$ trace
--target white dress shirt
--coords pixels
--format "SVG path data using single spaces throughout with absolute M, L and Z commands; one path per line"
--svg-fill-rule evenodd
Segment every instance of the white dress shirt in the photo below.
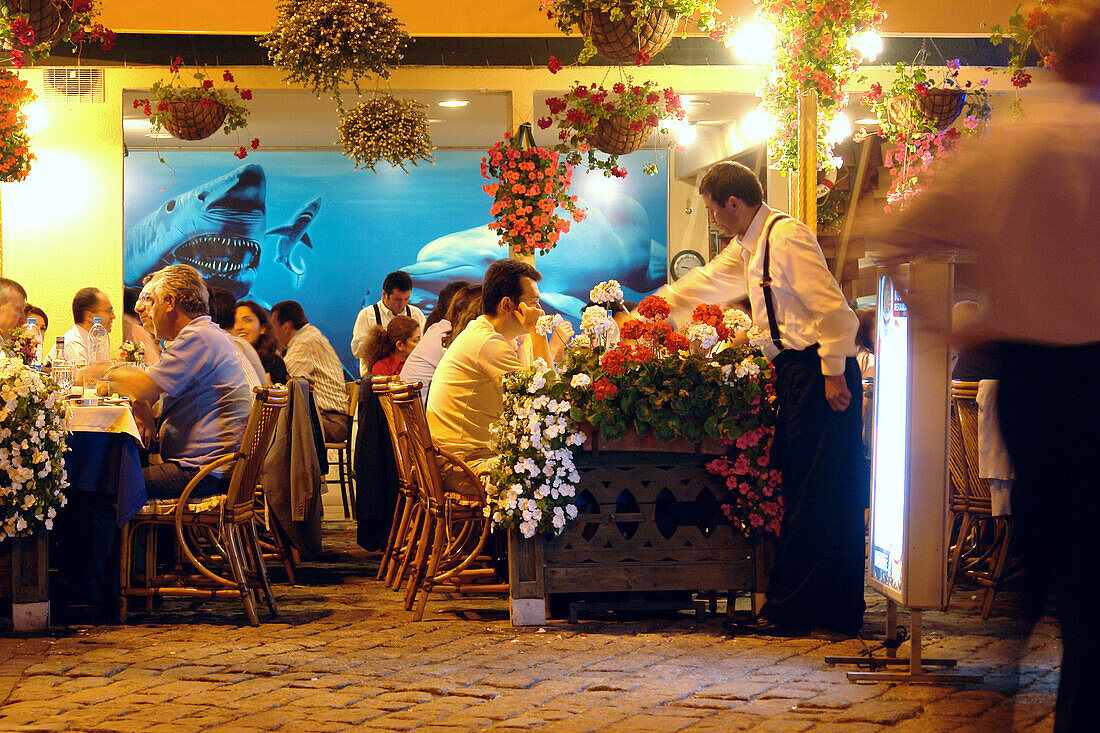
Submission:
M 843 375 L 845 359 L 856 354 L 855 336 L 858 320 L 828 268 L 816 237 L 805 225 L 791 217 L 776 221 L 771 233 L 770 273 L 776 318 L 784 348 L 801 350 L 819 343 L 823 375 Z M 769 325 L 762 287 L 764 247 L 761 242 L 766 223 L 777 212 L 762 203 L 743 237 L 736 239 L 705 266 L 693 269 L 677 282 L 666 285 L 656 293 L 668 301 L 672 308 L 671 318 L 678 326 L 690 321 L 692 309 L 700 303 L 722 304 L 749 295 L 753 324 L 769 334 Z M 769 341 L 764 348 L 765 356 L 773 360 L 779 351 Z
M 87 363 L 87 340 L 90 334 L 88 330 L 76 324 L 63 335 L 64 343 L 64 360 L 70 364 L 77 363 Z M 50 348 L 47 359 L 51 364 L 56 358 L 56 341 Z
M 360 359 L 360 376 L 366 376 L 370 374 L 370 367 L 364 357 L 369 334 L 374 325 L 380 325 L 385 329 L 395 315 L 408 315 L 416 320 L 423 332 L 426 318 L 423 312 L 418 308 L 410 304 L 400 314 L 395 314 L 379 300 L 376 304 L 368 306 L 360 311 L 353 327 L 353 335 L 350 343 L 352 354 Z M 382 321 L 376 320 L 375 313 L 376 306 Z

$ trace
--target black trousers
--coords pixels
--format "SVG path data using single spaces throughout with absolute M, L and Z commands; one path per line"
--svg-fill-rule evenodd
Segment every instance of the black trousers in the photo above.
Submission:
M 1005 443 L 1013 461 L 1019 488 L 1013 517 L 1027 564 L 1033 622 L 1042 610 L 1050 590 L 1055 593 L 1064 649 L 1056 706 L 1055 731 L 1091 731 L 1100 717 L 1100 697 L 1095 693 L 1100 680 L 1100 638 L 1095 627 L 1100 534 L 1095 526 L 1100 515 L 1100 489 L 1094 462 L 1100 453 L 1100 343 L 1071 347 L 1051 347 L 1001 343 L 998 358 L 998 411 Z
M 770 577 L 763 614 L 776 623 L 805 628 L 821 628 L 853 634 L 862 626 L 864 608 L 864 510 L 866 489 L 861 483 L 859 466 L 862 458 L 861 379 L 855 358 L 847 359 L 844 377 L 852 398 L 845 412 L 834 412 L 826 401 L 820 358 L 815 347 L 801 351 L 784 351 L 776 358 L 778 419 L 774 450 L 783 474 L 783 495 L 786 506 L 776 560 Z

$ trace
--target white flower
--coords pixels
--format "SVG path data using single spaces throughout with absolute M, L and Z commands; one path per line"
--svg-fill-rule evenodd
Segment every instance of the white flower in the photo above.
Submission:
M 576 348 L 591 348 L 591 340 L 587 334 L 582 333 L 574 336 L 570 343 L 570 346 Z
M 541 316 L 537 321 L 536 326 L 536 332 L 541 335 L 548 336 L 554 332 L 565 320 L 558 314 Z
M 747 376 L 756 376 L 760 374 L 760 367 L 755 361 L 753 357 L 746 357 L 736 366 L 735 373 L 738 378 L 743 378 Z
M 700 323 L 692 323 L 687 329 L 687 338 L 694 343 L 699 345 L 702 350 L 706 352 L 713 348 L 718 342 L 718 335 L 716 329 L 708 324 Z
M 611 328 L 614 322 L 608 314 L 607 310 L 600 306 L 590 306 L 582 312 L 581 328 L 584 333 L 588 335 L 591 340 L 608 332 Z
M 623 299 L 623 292 L 620 283 L 615 280 L 609 280 L 597 284 L 590 292 L 590 299 L 592 303 L 603 304 L 614 303 Z
M 587 373 L 579 373 L 574 375 L 570 383 L 571 388 L 582 388 L 590 386 L 592 379 Z
M 748 332 L 749 345 L 753 348 L 761 350 L 767 345 L 771 343 L 771 338 L 769 333 L 759 327 L 753 326 Z
M 723 311 L 723 323 L 727 328 L 735 333 L 738 333 L 749 329 L 752 325 L 751 317 L 743 311 L 734 308 Z

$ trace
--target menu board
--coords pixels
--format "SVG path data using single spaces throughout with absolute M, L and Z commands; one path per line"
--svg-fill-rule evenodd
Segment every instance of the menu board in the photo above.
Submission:
M 950 308 L 950 270 L 945 263 L 910 264 L 902 272 L 912 293 L 919 292 L 922 308 L 912 312 L 889 276 L 879 277 L 876 329 L 873 461 L 869 577 L 873 588 L 904 606 L 916 608 L 940 607 L 946 592 L 947 521 L 948 509 L 947 474 L 948 356 L 945 336 Z

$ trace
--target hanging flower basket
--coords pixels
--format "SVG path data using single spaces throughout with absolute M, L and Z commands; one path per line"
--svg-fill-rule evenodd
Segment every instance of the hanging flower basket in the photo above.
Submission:
M 19 68 L 47 57 L 56 43 L 67 42 L 78 48 L 84 41 L 97 41 L 106 50 L 111 50 L 115 41 L 115 33 L 95 21 L 99 12 L 93 0 L 3 0 L 3 15 L 0 19 L 0 59 Z
M 426 106 L 414 100 L 398 98 L 388 94 L 380 93 L 360 103 L 343 116 L 338 128 L 339 140 L 344 150 L 343 154 L 353 160 L 357 170 L 361 167 L 368 168 L 376 173 L 375 166 L 382 161 L 408 172 L 405 163 L 416 165 L 419 160 L 433 161 L 430 128 L 425 112 Z
M 176 138 L 192 141 L 204 139 L 214 134 L 223 125 L 227 112 L 223 104 L 211 101 L 206 107 L 198 100 L 180 100 L 166 100 L 169 115 L 164 119 L 164 127 Z
M 895 97 L 890 100 L 888 110 L 891 118 L 899 127 L 916 132 L 920 127 L 918 120 L 923 121 L 928 126 L 940 131 L 945 130 L 951 126 L 960 115 L 966 106 L 966 91 L 956 88 L 930 88 L 923 96 L 913 97 Z
M 628 154 L 641 148 L 649 138 L 653 128 L 648 126 L 643 126 L 637 130 L 631 130 L 631 121 L 623 116 L 616 116 L 600 120 L 589 141 L 592 146 L 604 152 L 615 156 Z
M 73 16 L 73 10 L 68 3 L 57 0 L 7 0 L 6 4 L 10 12 L 27 14 L 27 20 L 34 35 L 35 43 L 28 45 L 17 42 L 12 45 L 20 50 L 29 51 L 33 46 L 47 43 L 51 46 L 61 40 Z
M 678 26 L 679 17 L 665 8 L 651 9 L 641 21 L 628 13 L 614 21 L 608 12 L 597 9 L 586 10 L 582 16 L 581 28 L 584 35 L 590 39 L 600 54 L 610 61 L 618 63 L 634 63 L 640 58 L 651 58 L 664 49 L 670 42 Z

